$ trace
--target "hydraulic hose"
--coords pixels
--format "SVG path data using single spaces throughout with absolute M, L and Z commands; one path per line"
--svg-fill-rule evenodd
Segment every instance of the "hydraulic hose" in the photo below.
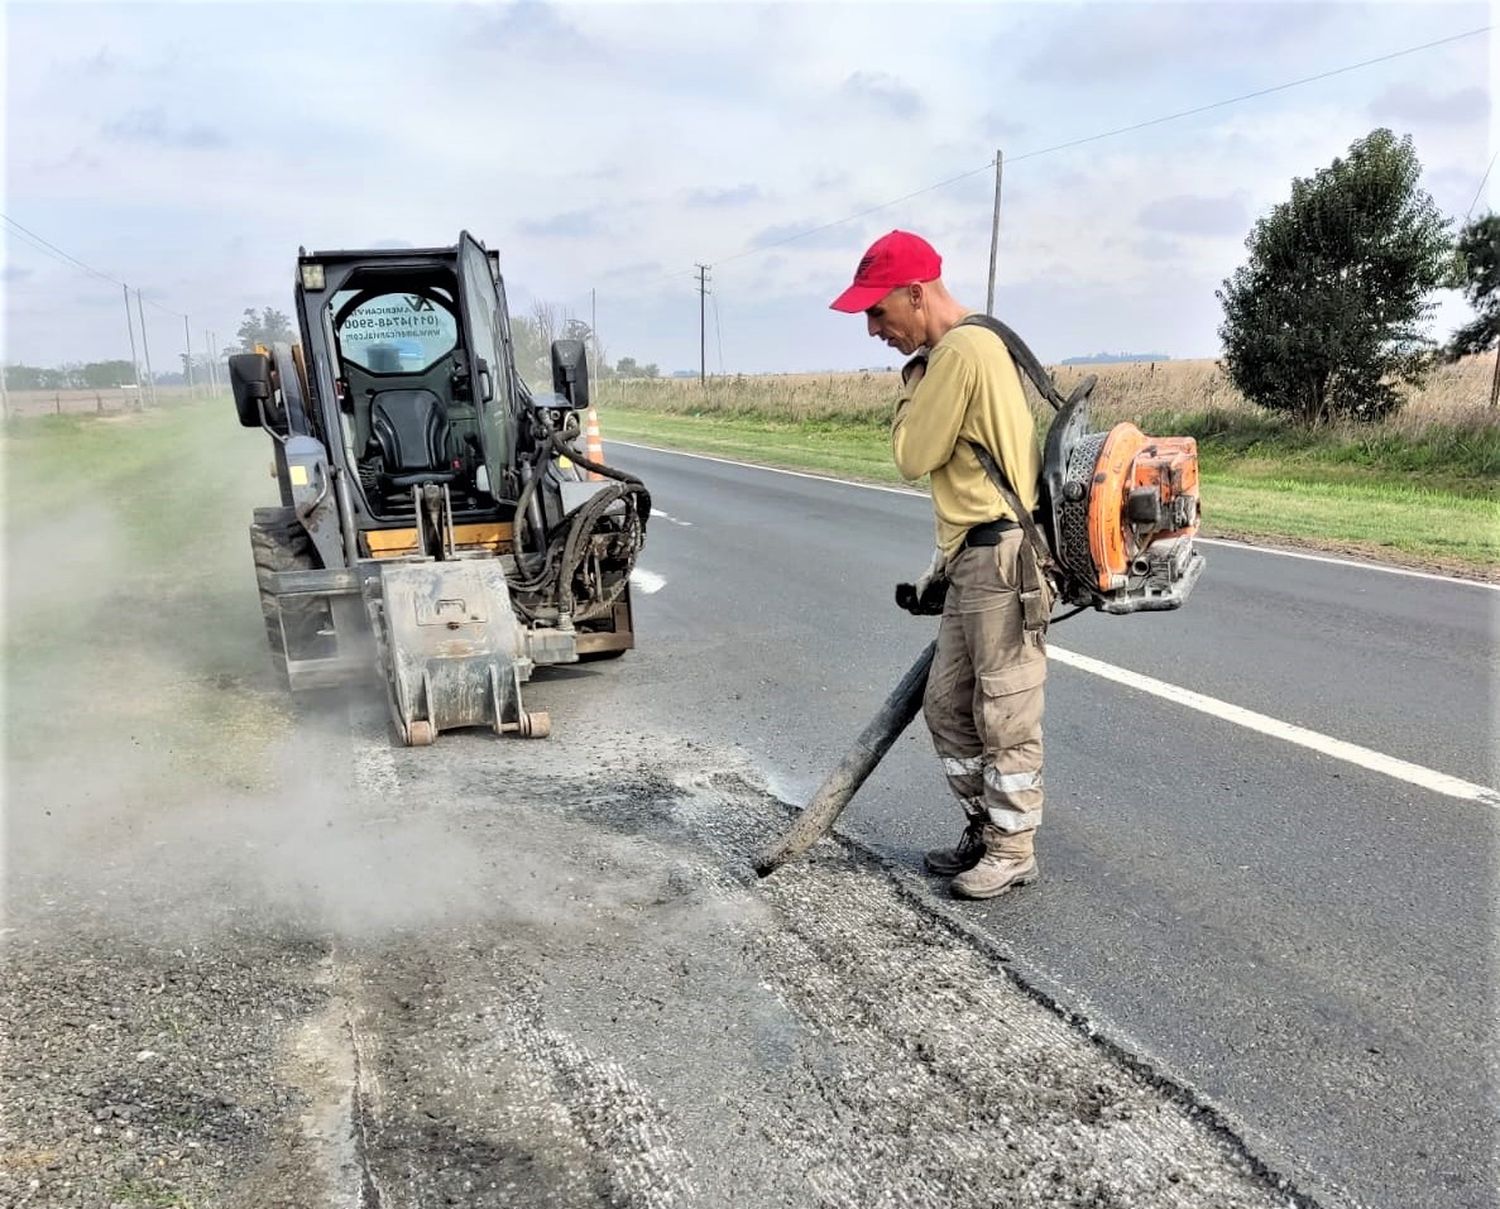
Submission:
M 518 593 L 548 595 L 555 589 L 558 613 L 572 615 L 574 604 L 573 579 L 589 548 L 589 543 L 606 513 L 623 499 L 626 507 L 625 530 L 620 536 L 630 545 L 629 561 L 640 547 L 651 506 L 651 496 L 640 478 L 588 458 L 567 441 L 565 436 L 544 421 L 537 427 L 546 438 L 529 464 L 534 470 L 525 483 L 516 508 L 514 547 L 519 554 L 528 525 L 535 528 L 528 513 L 545 470 L 543 463 L 550 454 L 566 458 L 582 468 L 613 480 L 576 509 L 565 533 L 553 539 L 539 552 L 542 562 L 528 569 L 518 560 L 519 575 L 511 581 Z M 614 606 L 629 580 L 626 573 L 613 588 L 588 604 L 588 617 Z M 515 605 L 527 617 L 530 612 L 518 597 Z
M 515 509 L 514 520 L 513 547 L 517 554 L 518 566 L 524 553 L 523 542 L 529 519 L 529 509 L 542 475 L 538 466 L 546 449 L 530 462 L 531 474 L 527 476 Z M 543 539 L 544 535 L 538 532 L 537 537 L 539 544 Z M 545 557 L 546 550 L 542 549 L 537 552 Z
M 556 432 L 552 432 L 550 440 L 551 446 L 560 456 L 564 456 L 586 469 L 621 482 L 632 484 L 644 489 L 644 483 L 637 477 L 595 461 L 577 452 L 575 448 L 565 443 Z M 649 503 L 649 493 L 647 497 Z

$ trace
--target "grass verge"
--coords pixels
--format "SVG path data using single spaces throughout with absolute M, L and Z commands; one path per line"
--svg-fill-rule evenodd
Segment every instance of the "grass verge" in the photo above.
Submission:
M 1390 448 L 1319 442 L 1273 425 L 1227 422 L 1221 414 L 1144 417 L 1147 431 L 1196 435 L 1200 444 L 1206 535 L 1281 541 L 1500 579 L 1500 477 L 1483 472 L 1495 455 L 1486 441 L 1476 437 L 1467 459 L 1445 458 L 1442 450 L 1456 438 L 1435 429 L 1417 443 L 1380 438 Z M 711 414 L 698 416 L 605 406 L 602 422 L 606 444 L 611 438 L 880 483 L 902 482 L 891 461 L 885 424 L 831 419 L 784 420 L 755 415 Z
M 4 429 L 6 596 L 6 726 L 13 767 L 75 759 L 83 736 L 91 769 L 111 764 L 139 771 L 149 785 L 252 787 L 266 776 L 265 750 L 287 727 L 265 646 L 246 530 L 254 504 L 275 502 L 275 487 L 265 474 L 270 451 L 264 436 L 239 429 L 226 399 L 114 416 L 58 416 L 11 420 Z

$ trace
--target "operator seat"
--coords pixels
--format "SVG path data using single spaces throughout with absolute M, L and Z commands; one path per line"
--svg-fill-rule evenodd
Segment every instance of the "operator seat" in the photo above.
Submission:
M 371 408 L 371 444 L 376 446 L 383 466 L 381 481 L 386 488 L 403 489 L 422 483 L 449 483 L 458 476 L 448 455 L 449 426 L 446 408 L 434 392 L 424 389 L 393 389 L 379 392 L 373 396 Z

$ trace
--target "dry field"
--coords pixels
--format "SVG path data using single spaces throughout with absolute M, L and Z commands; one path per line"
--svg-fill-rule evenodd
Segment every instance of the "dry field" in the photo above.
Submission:
M 131 386 L 94 389 L 10 390 L 6 392 L 4 404 L 6 417 L 47 415 L 106 414 L 139 410 L 138 392 Z M 184 386 L 156 386 L 156 406 L 185 402 L 197 395 Z M 151 406 L 149 393 L 145 405 Z
M 603 381 L 598 392 L 601 405 L 677 413 L 769 414 L 794 421 L 886 422 L 899 389 L 896 373 L 863 371 L 851 373 L 722 376 L 709 378 L 706 389 L 693 379 L 632 379 Z M 1217 361 L 1207 359 L 1048 367 L 1065 395 L 1087 373 L 1098 375 L 1094 412 L 1097 419 L 1123 419 L 1155 413 L 1255 412 L 1228 380 Z M 1486 406 L 1495 359 L 1487 354 L 1435 369 L 1423 387 L 1411 392 L 1402 411 L 1382 426 L 1412 436 L 1435 424 L 1479 428 L 1500 427 L 1500 412 Z M 1033 408 L 1045 410 L 1033 396 Z

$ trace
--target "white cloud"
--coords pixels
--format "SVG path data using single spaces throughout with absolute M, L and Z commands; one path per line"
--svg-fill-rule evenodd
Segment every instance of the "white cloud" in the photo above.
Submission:
M 697 361 L 697 303 L 690 266 L 712 262 L 728 367 L 755 369 L 873 364 L 886 358 L 854 322 L 824 312 L 869 240 L 897 225 L 923 231 L 938 244 L 961 296 L 983 301 L 995 140 L 1007 146 L 999 295 L 1021 330 L 1050 356 L 1132 344 L 1198 354 L 1214 349 L 1214 285 L 1238 263 L 1249 222 L 1371 128 L 1375 111 L 1414 136 L 1438 203 L 1461 214 L 1489 157 L 1474 94 L 1489 87 L 1483 38 L 1152 129 L 1028 161 L 1023 153 L 1481 24 L 1482 6 L 923 6 L 921 21 L 896 20 L 897 8 L 861 6 L 563 4 L 468 8 L 390 3 L 299 8 L 297 38 L 245 38 L 242 13 L 209 5 L 12 9 L 7 73 L 13 115 L 7 167 L 9 213 L 111 274 L 160 289 L 163 303 L 227 332 L 244 305 L 287 305 L 295 248 L 448 243 L 465 227 L 501 249 L 514 298 L 548 298 L 581 310 L 597 285 L 601 326 L 612 351 L 672 368 Z M 6 283 L 11 354 L 49 362 L 117 354 L 123 333 L 103 288 L 25 247 L 10 247 Z M 972 178 L 772 248 L 768 246 L 975 167 Z M 102 304 L 73 306 L 78 291 Z

